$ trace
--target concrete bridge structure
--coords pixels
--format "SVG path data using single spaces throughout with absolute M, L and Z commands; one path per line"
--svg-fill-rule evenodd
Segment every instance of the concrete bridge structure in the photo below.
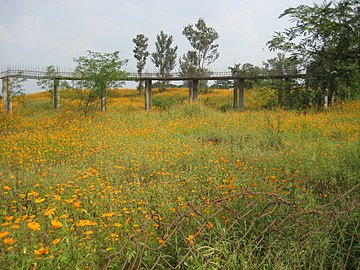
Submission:
M 203 80 L 223 80 L 234 81 L 233 96 L 233 106 L 234 110 L 238 109 L 243 110 L 245 105 L 244 94 L 244 84 L 245 80 L 252 80 L 275 79 L 288 81 L 295 78 L 303 78 L 307 75 L 302 73 L 292 74 L 276 74 L 276 72 L 272 72 L 268 74 L 262 74 L 254 76 L 249 76 L 238 74 L 235 75 L 230 72 L 212 72 L 211 74 L 198 76 L 192 75 L 185 76 L 180 73 L 172 73 L 165 77 L 163 77 L 156 73 L 144 73 L 140 75 L 136 73 L 128 73 L 126 77 L 119 78 L 119 81 L 145 81 L 145 109 L 149 112 L 152 108 L 152 81 L 189 81 L 189 101 L 192 102 L 197 99 L 199 86 L 199 82 Z M 61 80 L 83 80 L 83 78 L 76 77 L 72 71 L 57 71 L 55 75 L 49 77 L 45 69 L 30 69 L 8 68 L 0 72 L 0 79 L 2 79 L 3 109 L 4 113 L 12 113 L 12 100 L 10 88 L 10 79 L 13 78 L 36 79 L 48 79 L 54 81 L 54 89 L 53 102 L 55 111 L 60 109 L 60 98 L 59 85 Z

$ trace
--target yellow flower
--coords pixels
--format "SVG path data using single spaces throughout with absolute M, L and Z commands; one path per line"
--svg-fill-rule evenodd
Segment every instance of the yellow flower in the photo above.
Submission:
M 61 222 L 59 220 L 55 219 L 53 220 L 51 220 L 51 224 L 52 228 L 57 229 L 62 227 L 63 226 Z
M 190 235 L 187 237 L 188 243 L 190 246 L 194 245 L 195 236 L 194 235 Z
M 7 231 L 1 231 L 0 234 L 0 239 L 8 235 L 10 233 Z
M 17 242 L 17 241 L 11 238 L 5 238 L 3 241 L 3 243 L 7 244 L 12 245 Z
M 66 214 L 64 214 L 59 217 L 61 218 L 68 218 L 68 215 Z
M 13 216 L 5 216 L 5 220 L 7 221 L 11 221 L 13 218 Z
M 35 231 L 39 231 L 41 228 L 40 224 L 36 222 L 32 221 L 34 222 L 29 222 L 27 223 L 27 227 L 28 227 L 33 230 Z
M 43 198 L 37 198 L 35 201 L 35 203 L 40 203 L 46 200 Z
M 10 191 L 12 190 L 12 188 L 6 185 L 2 188 L 5 190 Z
M 93 231 L 91 230 L 84 232 L 84 234 L 89 235 L 93 234 Z
M 104 213 L 100 216 L 103 217 L 111 217 L 115 215 L 115 212 L 111 212 L 109 213 Z
M 117 227 L 121 227 L 123 225 L 120 223 L 114 223 L 114 226 Z
M 95 226 L 99 225 L 95 222 L 88 220 L 81 220 L 79 221 L 75 224 L 75 225 L 79 227 L 86 226 Z
M 49 207 L 45 209 L 44 212 L 44 216 L 49 216 L 54 214 L 56 209 L 56 207 Z
M 37 250 L 34 250 L 34 254 L 37 255 L 47 254 L 46 255 L 49 253 L 50 249 L 50 247 L 45 247 L 47 248 L 41 247 Z
M 53 246 L 54 245 L 58 244 L 61 240 L 61 238 L 56 238 L 58 239 L 54 239 L 52 242 Z

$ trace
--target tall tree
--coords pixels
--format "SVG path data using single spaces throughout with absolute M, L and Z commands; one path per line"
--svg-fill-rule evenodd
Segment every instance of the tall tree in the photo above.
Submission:
M 133 51 L 134 52 L 134 56 L 137 61 L 137 71 L 140 78 L 143 71 L 146 64 L 147 58 L 150 54 L 147 50 L 148 46 L 148 38 L 146 37 L 142 34 L 138 34 L 133 40 L 133 42 L 135 45 L 135 47 Z M 140 81 L 137 89 L 140 90 L 143 88 L 142 81 Z
M 151 54 L 151 60 L 159 70 L 160 76 L 165 77 L 170 75 L 171 71 L 175 68 L 176 64 L 177 50 L 179 46 L 172 47 L 173 39 L 173 35 L 166 35 L 162 30 L 158 36 L 155 43 L 156 51 Z M 160 91 L 165 91 L 165 83 L 161 83 Z
M 267 60 L 267 62 L 263 62 L 263 73 L 271 75 L 289 75 L 298 73 L 298 64 L 294 58 L 286 57 L 284 53 L 278 53 L 276 57 Z M 279 107 L 284 105 L 284 97 L 285 99 L 287 107 L 291 107 L 292 98 L 291 95 L 291 88 L 289 87 L 293 81 L 287 80 L 269 80 L 267 83 L 273 88 L 277 89 L 277 93 L 278 103 Z
M 183 28 L 183 35 L 186 37 L 193 49 L 189 52 L 183 56 L 183 61 L 181 62 L 186 62 L 187 59 L 189 63 L 196 65 L 191 68 L 195 68 L 196 72 L 202 74 L 206 72 L 208 66 L 218 59 L 219 55 L 218 48 L 219 45 L 214 43 L 219 37 L 219 36 L 215 29 L 207 26 L 205 21 L 203 18 L 199 18 L 197 23 L 194 25 L 189 25 Z M 189 57 L 194 58 L 190 61 Z
M 73 59 L 77 64 L 74 72 L 74 76 L 83 79 L 76 82 L 76 86 L 85 89 L 89 89 L 89 94 L 87 97 L 88 102 L 89 101 L 99 97 L 101 101 L 101 110 L 106 113 L 106 101 L 107 93 L 109 89 L 122 86 L 124 82 L 121 80 L 127 76 L 127 75 L 123 68 L 128 62 L 128 59 L 122 60 L 119 55 L 119 50 L 112 53 L 105 53 L 95 52 L 88 50 L 88 55 Z
M 329 2 L 325 1 L 320 5 L 315 4 L 312 6 L 302 5 L 295 8 L 286 9 L 279 17 L 289 16 L 293 26 L 281 32 L 276 32 L 273 37 L 267 44 L 270 50 L 280 50 L 299 60 L 308 75 L 308 85 L 312 85 L 318 89 L 325 98 L 319 100 L 326 100 L 328 95 L 333 95 L 337 87 L 350 81 L 358 81 L 359 76 L 360 48 L 360 2 L 357 0 L 342 0 Z

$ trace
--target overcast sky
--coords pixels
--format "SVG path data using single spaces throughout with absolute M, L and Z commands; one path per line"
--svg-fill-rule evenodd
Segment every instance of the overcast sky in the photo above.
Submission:
M 166 34 L 173 35 L 174 45 L 178 45 L 178 58 L 184 54 L 190 47 L 188 42 L 182 34 L 183 28 L 189 24 L 195 24 L 200 17 L 204 18 L 208 26 L 213 28 L 218 32 L 220 37 L 217 41 L 219 45 L 220 57 L 210 68 L 215 71 L 225 71 L 235 63 L 250 63 L 261 66 L 262 62 L 277 55 L 266 48 L 266 42 L 271 38 L 274 31 L 280 31 L 291 25 L 288 18 L 278 19 L 279 15 L 287 8 L 305 4 L 310 6 L 323 0 L 0 0 L 0 68 L 12 65 L 43 67 L 50 65 L 55 65 L 67 68 L 74 66 L 73 58 L 86 55 L 86 50 L 105 52 L 120 51 L 122 58 L 131 60 L 126 69 L 134 72 L 136 64 L 132 51 L 134 46 L 132 39 L 140 32 L 149 38 L 149 51 L 153 52 L 156 36 L 162 29 Z M 150 72 L 157 71 L 149 59 L 146 68 Z

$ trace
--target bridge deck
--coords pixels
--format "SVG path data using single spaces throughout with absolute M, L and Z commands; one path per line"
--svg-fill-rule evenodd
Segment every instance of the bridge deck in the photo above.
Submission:
M 303 73 L 282 74 L 274 72 L 265 73 L 258 75 L 245 75 L 239 74 L 235 75 L 230 72 L 213 72 L 207 75 L 184 75 L 178 72 L 176 73 L 172 73 L 164 78 L 157 73 L 144 73 L 140 76 L 136 73 L 128 73 L 126 77 L 120 77 L 119 80 L 124 81 L 143 81 L 147 80 L 168 81 L 175 81 L 198 80 L 229 80 L 244 79 L 248 80 L 265 79 L 299 78 L 303 78 L 307 75 Z M 45 70 L 17 69 L 8 69 L 0 72 L 0 79 L 7 77 L 18 77 L 28 79 L 47 79 L 70 80 L 81 80 L 84 78 L 76 77 L 73 71 L 58 71 L 55 76 L 49 77 Z

